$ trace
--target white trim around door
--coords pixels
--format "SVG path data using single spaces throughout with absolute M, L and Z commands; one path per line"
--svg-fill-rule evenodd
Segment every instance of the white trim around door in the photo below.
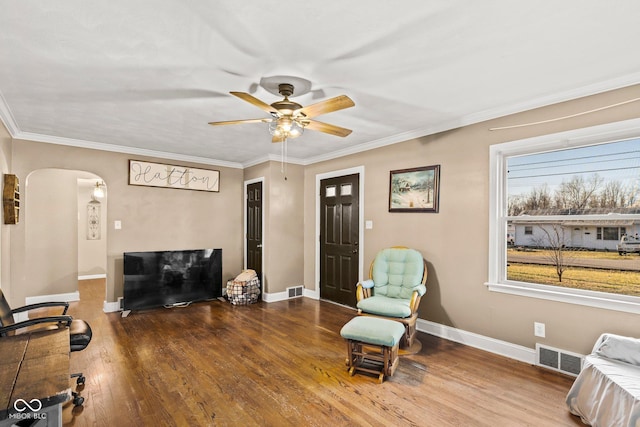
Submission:
M 351 168 L 328 172 L 316 175 L 315 195 L 316 205 L 316 210 L 315 251 L 315 282 L 316 288 L 312 295 L 305 293 L 305 295 L 315 299 L 320 298 L 320 199 L 320 182 L 325 179 L 355 174 L 359 174 L 359 240 L 358 267 L 358 280 L 363 281 L 364 245 L 364 191 L 365 169 L 364 165 Z

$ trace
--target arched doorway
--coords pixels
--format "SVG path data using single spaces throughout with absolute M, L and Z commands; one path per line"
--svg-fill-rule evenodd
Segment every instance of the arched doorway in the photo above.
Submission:
M 32 303 L 41 300 L 73 300 L 79 298 L 78 279 L 87 274 L 106 276 L 106 195 L 100 200 L 90 205 L 91 195 L 96 182 L 103 183 L 102 177 L 86 171 L 58 169 L 40 169 L 28 174 L 25 184 L 24 224 L 25 228 L 25 283 L 29 288 L 27 293 Z M 94 259 L 88 262 L 93 265 L 88 268 L 87 259 Z M 107 294 L 104 288 L 101 293 Z

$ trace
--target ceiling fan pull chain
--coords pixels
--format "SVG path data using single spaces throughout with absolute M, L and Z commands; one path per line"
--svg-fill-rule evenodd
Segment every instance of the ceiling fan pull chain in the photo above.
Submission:
M 285 135 L 285 137 L 282 142 L 281 149 L 281 172 L 284 176 L 284 179 L 287 180 L 286 173 L 287 162 L 288 150 L 288 145 L 287 143 L 288 139 Z

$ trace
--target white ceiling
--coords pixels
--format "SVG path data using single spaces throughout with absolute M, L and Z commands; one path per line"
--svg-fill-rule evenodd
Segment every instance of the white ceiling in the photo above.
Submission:
M 0 0 L 0 116 L 14 138 L 84 146 L 240 167 L 280 156 L 280 144 L 272 144 L 265 123 L 213 127 L 206 124 L 211 121 L 269 117 L 261 110 L 227 93 L 231 91 L 249 92 L 269 104 L 280 99 L 258 85 L 262 78 L 277 75 L 295 76 L 311 81 L 311 92 L 292 99 L 305 106 L 343 93 L 355 100 L 356 107 L 320 116 L 318 120 L 354 130 L 346 139 L 308 130 L 302 137 L 289 141 L 288 154 L 293 161 L 304 164 L 618 87 L 640 83 L 640 2 L 636 0 L 547 0 L 537 1 L 409 0 L 401 1 L 367 0 L 308 2 L 285 0 L 106 0 Z

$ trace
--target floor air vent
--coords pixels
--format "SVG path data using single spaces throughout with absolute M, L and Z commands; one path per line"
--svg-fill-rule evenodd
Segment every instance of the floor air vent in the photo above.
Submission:
M 577 376 L 580 372 L 584 356 L 579 354 L 569 352 L 559 349 L 542 345 L 538 343 L 536 345 L 536 363 L 537 365 L 573 376 Z
M 303 286 L 297 286 L 295 287 L 291 287 L 287 288 L 288 295 L 288 299 L 289 298 L 301 297 L 303 294 Z

